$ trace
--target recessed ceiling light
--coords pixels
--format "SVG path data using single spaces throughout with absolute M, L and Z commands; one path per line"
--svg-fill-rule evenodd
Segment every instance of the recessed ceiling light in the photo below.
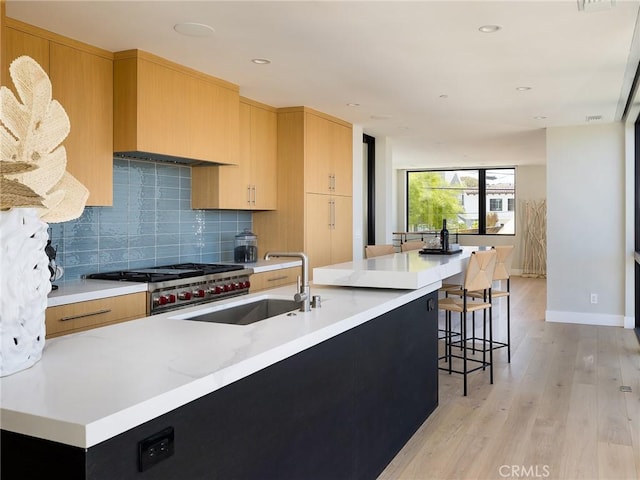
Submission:
M 262 58 L 255 58 L 251 60 L 254 64 L 263 65 L 270 64 L 271 62 L 270 60 Z
M 175 31 L 183 35 L 197 37 L 202 37 L 211 36 L 215 32 L 214 28 L 208 25 L 198 23 L 190 22 L 185 22 L 183 23 L 179 23 L 173 26 Z
M 449 97 L 448 96 L 447 94 L 442 94 L 438 96 L 440 97 L 439 98 L 445 99 Z
M 547 118 L 546 116 L 534 116 L 533 118 L 536 120 L 543 120 Z
M 587 115 L 585 118 L 587 122 L 593 121 L 602 120 L 602 115 Z
M 356 103 L 347 103 L 347 106 L 350 107 L 357 107 L 361 105 L 357 103 Z
M 532 87 L 522 86 L 518 87 L 516 87 L 516 90 L 519 91 L 527 91 L 532 89 Z
M 500 30 L 501 30 L 502 27 L 498 25 L 489 25 L 491 24 L 487 25 L 480 26 L 478 30 L 483 33 L 494 33 Z

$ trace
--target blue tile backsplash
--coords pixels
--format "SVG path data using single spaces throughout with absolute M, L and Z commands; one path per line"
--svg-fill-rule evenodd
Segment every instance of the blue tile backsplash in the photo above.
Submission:
M 76 280 L 87 274 L 103 271 L 118 270 L 186 262 L 213 263 L 223 261 L 233 261 L 234 236 L 246 228 L 252 229 L 252 216 L 250 211 L 222 210 L 191 210 L 191 168 L 187 166 L 114 158 L 114 186 L 113 207 L 86 207 L 81 217 L 73 221 L 50 225 L 52 245 L 57 249 L 56 262 L 64 268 L 64 277 L 55 283 Z

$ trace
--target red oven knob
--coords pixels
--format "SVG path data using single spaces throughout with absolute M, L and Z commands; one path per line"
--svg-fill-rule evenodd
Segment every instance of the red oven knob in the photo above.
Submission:
M 178 294 L 178 299 L 183 300 L 190 300 L 192 295 L 191 292 L 183 291 Z
M 171 303 L 175 303 L 176 301 L 176 295 L 172 294 L 169 294 L 168 297 L 168 302 Z
M 223 293 L 224 290 L 222 286 L 218 285 L 216 287 L 215 285 L 214 293 L 217 294 Z
M 168 297 L 164 295 L 161 296 L 157 298 L 157 303 L 160 305 L 165 305 L 170 302 L 169 301 Z
M 249 280 L 243 282 L 244 288 L 245 288 L 249 289 L 251 285 Z
M 223 287 L 224 292 L 228 292 L 231 291 L 231 285 L 229 284 L 225 284 Z
M 205 291 L 204 289 L 200 289 L 192 292 L 193 297 L 200 298 L 204 297 L 205 295 Z

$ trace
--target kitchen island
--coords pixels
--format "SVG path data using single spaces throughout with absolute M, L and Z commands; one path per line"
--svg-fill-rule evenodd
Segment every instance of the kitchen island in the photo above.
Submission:
M 290 316 L 283 314 L 246 326 L 190 321 L 189 317 L 262 297 L 292 298 L 295 288 L 290 286 L 193 307 L 49 340 L 41 361 L 28 370 L 1 379 L 2 397 L 2 473 L 12 479 L 35 456 L 42 474 L 60 473 L 66 478 L 173 478 L 178 475 L 188 478 L 371 478 L 379 473 L 437 405 L 437 327 L 436 294 L 440 281 L 412 290 L 312 286 L 312 294 L 322 296 L 322 307 Z M 176 445 L 171 456 L 140 474 L 140 446 L 170 428 Z

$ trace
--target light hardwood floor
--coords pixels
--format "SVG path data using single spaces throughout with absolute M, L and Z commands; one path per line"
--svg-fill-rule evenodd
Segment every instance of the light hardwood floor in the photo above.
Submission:
M 512 277 L 512 362 L 507 364 L 505 348 L 496 351 L 494 385 L 489 384 L 488 375 L 480 371 L 470 375 L 468 397 L 462 397 L 462 376 L 440 372 L 439 406 L 382 473 L 378 480 L 487 479 L 527 479 L 538 478 L 558 480 L 640 480 L 640 347 L 635 333 L 629 329 L 545 322 L 546 280 Z M 495 324 L 500 331 L 506 315 L 506 299 L 498 303 L 500 311 Z M 632 393 L 620 392 L 620 386 L 631 386 Z

